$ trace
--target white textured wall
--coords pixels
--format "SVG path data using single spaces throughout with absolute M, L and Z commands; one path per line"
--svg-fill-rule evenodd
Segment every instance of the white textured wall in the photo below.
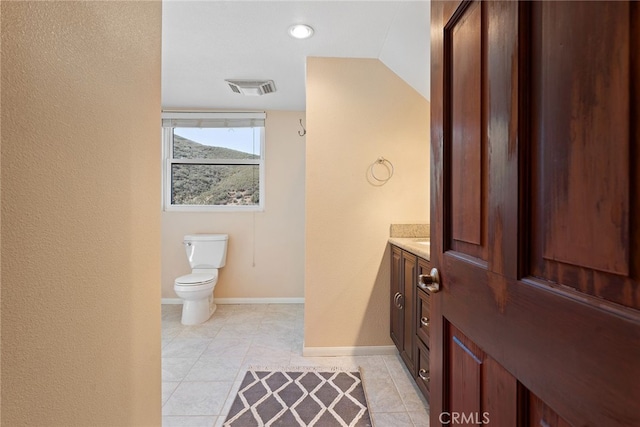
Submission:
M 162 298 L 177 298 L 173 290 L 175 277 L 189 273 L 190 269 L 182 243 L 184 235 L 198 233 L 229 233 L 228 252 L 226 266 L 219 271 L 219 278 L 214 293 L 215 298 L 300 298 L 304 296 L 304 202 L 305 138 L 299 136 L 299 120 L 305 118 L 304 112 L 288 111 L 267 111 L 265 142 L 265 210 L 261 212 L 185 212 L 162 212 Z
M 161 425 L 160 303 L 160 56 L 161 2 L 38 2 L 1 2 L 2 52 L 1 146 L 2 360 L 2 426 L 157 426 Z
M 389 334 L 389 254 L 387 243 L 391 223 L 429 222 L 429 102 L 378 60 L 363 59 L 310 58 L 307 62 L 307 138 L 306 163 L 305 347 L 339 347 L 391 345 Z M 380 156 L 390 159 L 395 168 L 395 173 L 385 186 L 372 186 L 366 179 L 367 168 Z

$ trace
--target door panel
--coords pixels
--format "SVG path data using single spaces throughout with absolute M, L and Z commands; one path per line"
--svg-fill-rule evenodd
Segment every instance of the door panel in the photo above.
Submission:
M 572 426 L 563 419 L 541 400 L 536 396 L 530 393 L 529 404 L 529 425 L 533 426 L 548 427 L 570 427 Z
M 448 67 L 446 78 L 445 89 L 450 96 L 450 120 L 446 130 L 449 136 L 450 144 L 446 147 L 450 155 L 448 171 L 450 182 L 450 192 L 448 196 L 451 213 L 451 222 L 449 248 L 461 254 L 476 258 L 482 263 L 487 261 L 487 221 L 486 208 L 487 182 L 486 178 L 487 166 L 486 144 L 483 138 L 482 92 L 483 82 L 483 58 L 481 28 L 482 2 L 472 2 L 457 12 L 445 30 L 445 39 Z
M 481 52 L 481 3 L 475 3 L 462 14 L 449 31 L 451 42 L 451 108 L 452 122 L 457 125 L 451 129 L 452 137 L 452 163 L 451 168 L 452 202 L 452 236 L 454 240 L 481 245 L 482 222 L 481 207 L 482 164 L 481 115 Z
M 630 159 L 637 158 L 637 152 L 631 152 L 631 124 L 638 121 L 631 116 L 630 48 L 631 36 L 630 4 L 623 2 L 585 3 L 537 2 L 532 7 L 531 33 L 532 91 L 532 125 L 531 154 L 532 172 L 531 211 L 531 274 L 535 277 L 564 285 L 629 307 L 640 308 L 640 291 L 631 274 L 631 228 L 640 228 L 640 217 L 631 215 L 631 200 L 640 198 L 640 190 L 630 173 Z M 567 23 L 570 17 L 578 23 L 572 26 Z M 615 31 L 610 30 L 615 22 Z
M 482 397 L 481 404 L 483 419 L 488 419 L 490 425 L 497 426 L 517 426 L 520 407 L 519 402 L 518 384 L 515 378 L 503 367 L 492 358 L 487 357 L 484 363 L 484 368 L 481 395 Z M 538 427 L 537 423 L 532 425 Z
M 629 4 L 625 2 L 535 2 L 532 6 L 531 37 L 532 91 L 534 98 L 532 128 L 532 151 L 534 155 L 532 203 L 534 210 L 532 229 L 539 231 L 534 263 L 553 262 L 589 268 L 625 276 L 629 274 L 629 199 L 630 179 L 629 170 L 630 142 L 629 89 L 630 85 L 629 62 Z M 544 268 L 536 270 L 547 278 Z
M 521 115 L 525 115 L 519 107 L 520 103 L 525 102 L 526 98 L 518 96 L 524 88 L 520 84 L 521 74 L 526 74 L 526 68 L 513 67 L 527 58 L 527 51 L 519 42 L 519 34 L 525 31 L 518 25 L 526 11 L 513 2 L 498 2 L 485 2 L 485 14 L 486 84 L 483 101 L 486 109 L 486 124 L 489 176 L 488 208 L 489 262 L 491 270 L 511 278 L 517 277 L 519 269 L 518 253 L 524 242 L 518 238 L 519 208 L 518 195 L 520 191 L 519 164 L 522 153 L 518 146 L 519 132 L 526 132 L 526 120 L 521 120 Z M 503 288 L 502 284 L 495 283 L 493 288 Z
M 472 341 L 467 338 L 453 325 L 448 326 L 449 333 L 448 352 L 449 356 L 447 361 L 448 365 L 447 369 L 450 374 L 448 399 L 449 405 L 449 412 L 456 413 L 472 414 L 471 417 L 474 417 L 481 413 L 481 380 L 484 356 L 484 352 L 477 347 Z
M 457 414 L 460 422 L 455 424 L 469 425 L 486 424 L 498 426 L 516 426 L 518 412 L 517 391 L 518 385 L 516 379 L 498 363 L 489 356 L 457 328 L 451 324 L 447 324 L 448 337 L 447 348 L 447 371 L 451 373 L 448 381 L 451 385 L 448 391 L 447 401 L 448 413 Z
M 636 2 L 486 2 L 432 2 L 432 230 L 432 265 L 440 270 L 441 291 L 431 295 L 430 353 L 431 425 L 441 425 L 440 413 L 454 410 L 487 412 L 493 426 L 640 426 L 640 313 L 640 169 L 629 165 L 640 164 L 640 84 L 640 8 Z M 463 97 L 455 87 L 471 91 L 470 101 L 481 109 L 457 106 Z M 476 156 L 479 150 L 480 175 L 464 171 L 479 161 L 460 162 L 468 155 Z M 464 194 L 467 185 L 481 195 L 479 221 L 476 200 Z M 470 227 L 457 225 L 473 211 Z M 481 93 L 477 104 L 473 93 Z

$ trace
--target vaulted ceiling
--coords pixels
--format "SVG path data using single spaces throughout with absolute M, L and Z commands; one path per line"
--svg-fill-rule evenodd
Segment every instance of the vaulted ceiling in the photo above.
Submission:
M 164 0 L 163 5 L 162 58 L 162 108 L 173 108 L 305 110 L 305 63 L 308 56 L 358 58 L 377 58 L 423 96 L 429 100 L 429 13 L 430 3 L 425 1 L 204 1 Z M 244 79 L 275 80 L 276 92 L 261 96 L 245 96 L 232 92 L 224 79 Z M 288 35 L 288 28 L 295 23 L 307 23 L 316 30 L 312 38 L 298 41 Z

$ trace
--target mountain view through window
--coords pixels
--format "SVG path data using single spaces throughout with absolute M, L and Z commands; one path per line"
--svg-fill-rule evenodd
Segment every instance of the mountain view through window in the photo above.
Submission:
M 215 160 L 215 164 L 184 163 L 172 162 L 171 167 L 171 204 L 176 205 L 254 206 L 260 203 L 260 164 L 238 164 L 245 160 L 260 160 L 260 155 L 218 146 L 205 145 L 179 135 L 179 129 L 174 129 L 173 144 L 173 159 L 208 159 Z M 229 164 L 225 164 L 226 160 L 231 160 Z

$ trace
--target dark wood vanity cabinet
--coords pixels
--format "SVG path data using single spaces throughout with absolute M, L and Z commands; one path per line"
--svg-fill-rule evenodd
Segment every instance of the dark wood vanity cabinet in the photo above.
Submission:
M 419 274 L 429 274 L 430 268 L 430 262 L 411 253 L 391 245 L 391 306 L 390 334 L 406 366 L 428 401 L 429 398 L 429 350 L 430 298 L 427 292 L 418 287 L 417 283 Z
M 402 358 L 411 373 L 415 375 L 415 331 L 414 318 L 416 291 L 416 279 L 417 257 L 392 245 L 391 288 L 391 337 L 399 351 Z

